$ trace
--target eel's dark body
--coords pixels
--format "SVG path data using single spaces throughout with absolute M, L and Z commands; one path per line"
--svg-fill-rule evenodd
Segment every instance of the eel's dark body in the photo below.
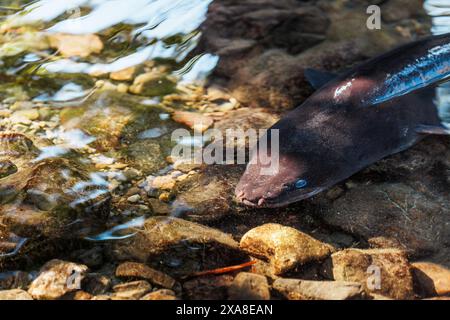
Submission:
M 369 165 L 389 155 L 405 150 L 413 145 L 427 134 L 449 134 L 448 127 L 443 126 L 438 114 L 438 107 L 435 102 L 435 85 L 450 78 L 450 34 L 431 37 L 405 45 L 368 61 L 344 74 L 329 81 L 322 79 L 325 84 L 300 106 L 289 113 L 269 130 L 267 134 L 271 135 L 271 129 L 279 129 L 279 169 L 274 175 L 262 175 L 260 163 L 249 163 L 246 170 L 236 189 L 237 200 L 253 206 L 266 206 L 273 207 L 285 205 L 310 197 L 349 177 Z

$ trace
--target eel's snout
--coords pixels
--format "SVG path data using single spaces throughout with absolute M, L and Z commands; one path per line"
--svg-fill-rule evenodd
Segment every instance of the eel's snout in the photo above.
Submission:
M 254 199 L 250 199 L 244 190 L 242 190 L 236 189 L 235 193 L 235 197 L 238 203 L 241 203 L 250 207 L 264 207 L 265 203 L 266 203 L 266 199 L 262 197 L 260 198 Z

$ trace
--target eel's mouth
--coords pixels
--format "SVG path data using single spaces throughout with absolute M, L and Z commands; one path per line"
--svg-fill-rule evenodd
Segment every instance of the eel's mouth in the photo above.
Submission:
M 263 208 L 278 207 L 276 198 L 271 198 L 261 197 L 254 199 L 249 199 L 244 191 L 238 191 L 240 192 L 236 192 L 235 196 L 238 203 L 241 203 L 249 207 L 256 208 Z
M 253 200 L 248 199 L 244 191 L 236 192 L 235 196 L 238 203 L 241 203 L 249 207 L 256 208 L 273 208 L 284 207 L 295 202 L 307 199 L 323 191 L 326 188 L 317 188 L 309 192 L 300 194 L 292 195 L 288 195 L 271 198 L 260 197 Z

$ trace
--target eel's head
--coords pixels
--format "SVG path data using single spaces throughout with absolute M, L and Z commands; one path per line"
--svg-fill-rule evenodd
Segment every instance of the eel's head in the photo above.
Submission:
M 289 153 L 279 155 L 278 164 L 272 171 L 265 166 L 257 162 L 248 164 L 245 172 L 241 178 L 235 190 L 236 199 L 240 202 L 253 207 L 279 207 L 311 197 L 325 189 L 328 179 L 324 178 L 316 171 L 318 166 L 303 160 L 300 154 Z

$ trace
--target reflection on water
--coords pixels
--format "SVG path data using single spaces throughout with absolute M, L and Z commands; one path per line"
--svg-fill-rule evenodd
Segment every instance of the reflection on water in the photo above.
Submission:
M 182 126 L 172 120 L 170 116 L 174 106 L 178 108 L 194 107 L 190 100 L 201 102 L 201 93 L 197 94 L 197 88 L 216 65 L 219 58 L 209 54 L 193 53 L 200 36 L 198 28 L 204 19 L 211 0 L 49 0 L 30 1 L 12 0 L 0 5 L 0 178 L 0 216 L 6 217 L 32 235 L 35 229 L 51 237 L 66 236 L 60 232 L 94 241 L 122 239 L 134 234 L 121 234 L 122 230 L 140 226 L 151 211 L 135 194 L 130 197 L 126 192 L 137 185 L 147 188 L 145 177 L 151 174 L 163 176 L 174 168 L 166 158 L 172 147 L 169 133 Z M 16 255 L 27 239 L 5 234 L 0 230 L 0 243 L 9 236 L 16 241 L 9 240 L 6 252 L 0 250 L 0 257 Z M 114 220 L 109 231 L 101 232 L 108 217 Z M 185 141 L 191 145 L 199 142 Z M 94 228 L 100 222 L 100 229 Z M 30 230 L 28 223 L 34 224 Z
M 428 0 L 424 2 L 424 6 L 427 11 L 432 18 L 432 24 L 433 22 L 432 31 L 433 34 L 442 34 L 450 32 L 450 4 L 448 0 Z M 450 83 L 448 82 L 441 85 L 437 88 L 437 97 L 438 103 L 440 107 L 440 115 L 444 125 L 450 128 Z

